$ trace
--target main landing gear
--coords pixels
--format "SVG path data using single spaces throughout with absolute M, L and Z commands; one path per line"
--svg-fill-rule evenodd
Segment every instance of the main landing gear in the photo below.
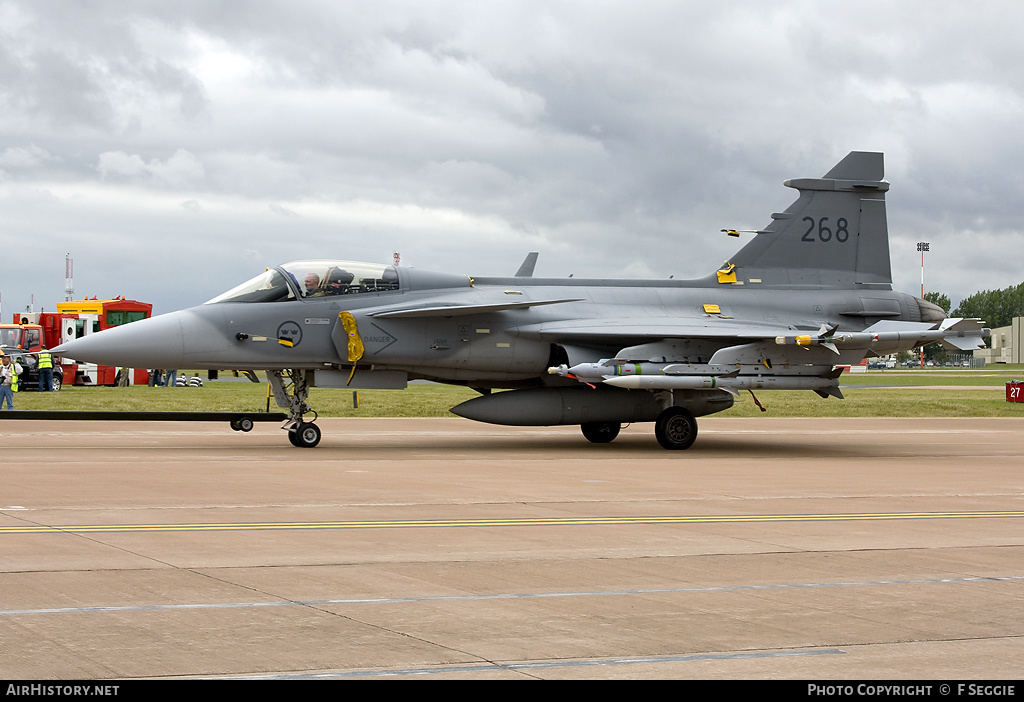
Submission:
M 581 429 L 584 436 L 587 440 L 593 443 L 608 443 L 614 440 L 618 435 L 621 428 L 621 424 L 617 422 L 589 422 L 581 425 Z
M 696 418 L 689 410 L 678 406 L 670 406 L 658 416 L 655 426 L 655 435 L 659 444 L 665 449 L 674 450 L 684 450 L 690 448 L 696 440 L 698 430 Z M 592 443 L 608 443 L 616 439 L 622 424 L 615 422 L 589 422 L 581 425 L 582 434 Z
M 309 389 L 305 371 L 301 369 L 292 369 L 285 371 L 268 371 L 267 375 L 278 406 L 288 410 L 289 415 L 284 427 L 288 432 L 289 440 L 293 446 L 304 448 L 314 448 L 321 440 L 321 431 L 315 423 L 303 421 L 303 414 L 313 411 L 306 401 L 308 397 Z
M 690 448 L 696 440 L 697 434 L 697 421 L 691 412 L 682 407 L 673 406 L 664 410 L 656 420 L 655 433 L 658 442 L 663 448 L 671 450 L 682 450 Z

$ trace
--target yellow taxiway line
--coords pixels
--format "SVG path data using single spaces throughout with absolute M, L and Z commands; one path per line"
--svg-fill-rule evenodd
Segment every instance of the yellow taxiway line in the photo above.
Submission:
M 291 530 L 430 528 L 474 528 L 544 526 L 587 526 L 641 524 L 683 524 L 854 521 L 953 519 L 1024 518 L 1024 511 L 951 511 L 947 512 L 918 512 L 750 515 L 579 517 L 481 519 L 278 522 L 226 523 L 146 524 L 87 525 L 20 525 L 0 527 L 0 534 L 150 532 Z

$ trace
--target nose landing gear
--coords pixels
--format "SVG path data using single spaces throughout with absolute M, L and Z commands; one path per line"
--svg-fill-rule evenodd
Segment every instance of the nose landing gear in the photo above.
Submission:
M 302 448 L 313 448 L 319 444 L 321 437 L 321 431 L 315 423 L 303 421 L 303 414 L 314 411 L 307 402 L 309 387 L 306 377 L 307 371 L 300 369 L 293 369 L 286 371 L 268 371 L 268 378 L 278 406 L 288 410 L 289 416 L 283 428 L 287 430 L 290 443 L 294 446 Z

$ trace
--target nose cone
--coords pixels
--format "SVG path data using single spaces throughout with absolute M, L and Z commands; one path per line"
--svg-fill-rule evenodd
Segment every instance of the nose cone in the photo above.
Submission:
M 185 366 L 182 318 L 188 311 L 167 314 L 108 329 L 60 345 L 51 351 L 65 358 L 114 366 L 138 368 L 177 368 Z

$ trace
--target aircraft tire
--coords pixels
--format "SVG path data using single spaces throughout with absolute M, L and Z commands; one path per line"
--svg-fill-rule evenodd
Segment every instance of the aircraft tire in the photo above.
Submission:
M 302 448 L 313 448 L 318 444 L 321 438 L 321 432 L 318 426 L 313 423 L 307 423 L 303 422 L 298 425 L 294 431 L 289 431 L 289 439 L 294 446 Z
M 664 448 L 670 450 L 684 450 L 690 448 L 696 439 L 698 431 L 696 419 L 691 412 L 681 407 L 670 407 L 661 413 L 656 422 L 655 433 L 659 444 Z
M 581 429 L 583 434 L 587 440 L 593 443 L 608 443 L 614 440 L 618 436 L 622 424 L 614 422 L 588 422 L 581 425 Z
M 252 430 L 254 426 L 254 423 L 252 419 L 248 417 L 242 417 L 234 421 L 236 422 L 238 430 L 244 432 L 248 432 Z

